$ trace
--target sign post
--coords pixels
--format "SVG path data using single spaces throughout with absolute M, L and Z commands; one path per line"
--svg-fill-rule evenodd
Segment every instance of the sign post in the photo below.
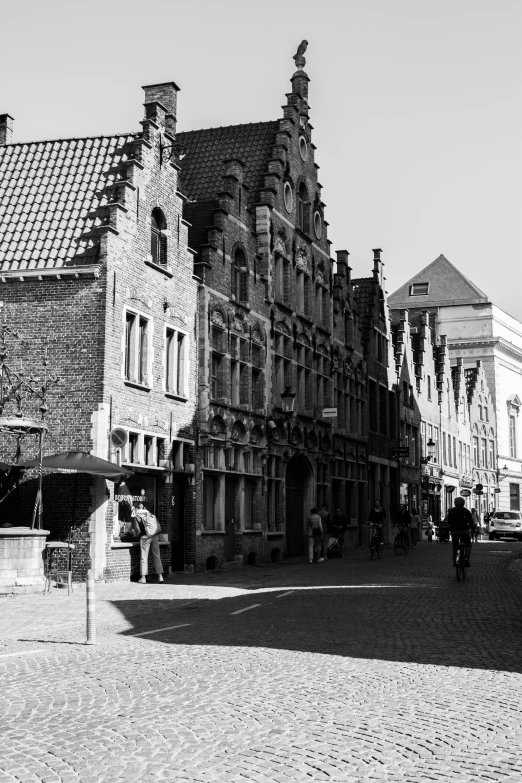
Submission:
M 337 416 L 337 408 L 324 408 L 322 411 L 322 418 L 336 418 Z

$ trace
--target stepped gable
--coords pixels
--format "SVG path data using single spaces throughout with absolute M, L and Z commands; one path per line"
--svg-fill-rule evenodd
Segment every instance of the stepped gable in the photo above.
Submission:
M 457 269 L 443 254 L 409 280 L 388 297 L 389 308 L 399 308 L 426 307 L 439 305 L 444 303 L 489 301 L 487 295 Z M 428 294 L 410 296 L 410 287 L 416 283 L 429 283 Z
M 106 137 L 97 137 L 11 144 L 0 146 L 0 268 L 2 272 L 91 264 L 96 261 L 99 238 L 96 229 L 107 222 L 103 207 L 109 203 L 111 185 L 124 177 L 122 163 L 132 156 L 132 142 L 137 138 L 136 133 Z
M 252 197 L 256 198 L 256 193 L 263 184 L 263 176 L 266 172 L 266 162 L 271 156 L 271 152 L 274 142 L 274 136 L 278 129 L 278 121 L 263 122 L 206 129 L 178 133 L 176 137 L 176 150 L 181 171 L 181 189 L 190 201 L 202 202 L 216 200 L 222 183 L 224 160 L 237 159 L 246 164 L 243 183 L 250 191 Z

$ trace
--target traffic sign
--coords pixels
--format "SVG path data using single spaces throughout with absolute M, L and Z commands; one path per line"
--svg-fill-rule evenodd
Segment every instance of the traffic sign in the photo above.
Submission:
M 480 492 L 481 491 L 483 490 L 483 485 L 479 483 L 477 483 L 476 487 L 476 491 Z
M 337 408 L 324 408 L 322 412 L 322 418 L 330 418 L 337 417 Z
M 110 441 L 112 446 L 117 449 L 122 449 L 127 444 L 128 440 L 128 434 L 126 430 L 120 427 L 116 427 L 111 430 L 110 435 Z
M 397 457 L 404 457 L 409 456 L 410 451 L 408 447 L 398 447 L 393 450 L 393 455 Z
M 500 493 L 501 491 L 501 489 L 499 488 L 495 488 L 494 491 L 494 493 Z
M 468 489 L 462 489 L 460 493 L 461 496 L 464 497 L 468 497 L 471 495 L 471 491 Z
M 474 490 L 473 490 L 476 495 L 482 495 L 484 494 L 482 489 L 475 488 Z

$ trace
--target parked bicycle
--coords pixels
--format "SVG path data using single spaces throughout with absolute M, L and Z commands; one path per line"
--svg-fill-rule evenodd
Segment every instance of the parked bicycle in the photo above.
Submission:
M 408 529 L 403 525 L 398 525 L 398 531 L 394 539 L 394 550 L 397 556 L 403 552 L 406 556 L 410 549 L 411 544 Z
M 370 556 L 372 560 L 376 559 L 380 559 L 381 555 L 381 545 L 379 533 L 379 529 L 378 525 L 374 523 L 370 523 Z

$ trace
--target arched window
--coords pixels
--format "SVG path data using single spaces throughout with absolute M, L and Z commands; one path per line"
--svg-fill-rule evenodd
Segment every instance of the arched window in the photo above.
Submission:
M 160 209 L 154 209 L 151 216 L 151 254 L 153 263 L 160 265 L 166 265 L 167 261 L 167 250 L 166 223 L 163 213 Z
M 236 301 L 248 301 L 248 273 L 246 257 L 244 253 L 241 249 L 237 249 L 234 254 L 232 262 L 231 277 L 231 293 L 235 298 Z
M 297 217 L 298 227 L 303 231 L 308 232 L 308 195 L 306 187 L 304 183 L 301 183 L 299 187 L 297 198 Z

